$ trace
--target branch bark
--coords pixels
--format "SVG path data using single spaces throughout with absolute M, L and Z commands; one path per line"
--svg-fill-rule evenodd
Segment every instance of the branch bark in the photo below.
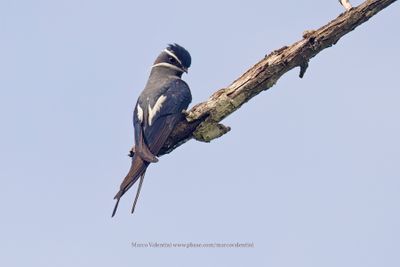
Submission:
M 263 91 L 267 90 L 273 86 L 282 75 L 296 67 L 300 67 L 300 78 L 302 78 L 308 67 L 309 61 L 321 51 L 337 43 L 341 37 L 350 32 L 388 6 L 397 0 L 368 0 L 361 5 L 341 14 L 335 19 L 318 29 L 304 32 L 303 39 L 289 46 L 285 46 L 272 52 L 247 71 L 240 77 L 227 87 L 217 91 L 205 102 L 200 103 L 196 105 L 184 116 L 171 135 L 160 152 L 159 156 L 170 152 L 187 141 L 193 138 L 199 141 L 208 142 L 225 134 L 230 131 L 230 128 L 219 123 L 223 119 L 238 109 L 245 103 Z

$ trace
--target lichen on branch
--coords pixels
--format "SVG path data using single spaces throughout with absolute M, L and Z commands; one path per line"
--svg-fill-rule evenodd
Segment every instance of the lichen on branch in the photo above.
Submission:
M 188 111 L 186 117 L 182 115 L 182 119 L 167 141 L 159 154 L 159 156 L 170 152 L 180 145 L 193 138 L 199 141 L 208 142 L 223 135 L 231 129 L 219 122 L 238 109 L 245 103 L 260 93 L 274 86 L 282 75 L 296 67 L 300 67 L 300 78 L 304 76 L 311 59 L 323 50 L 337 43 L 340 38 L 352 31 L 357 27 L 367 21 L 377 13 L 396 1 L 397 0 L 367 0 L 366 2 L 341 14 L 334 20 L 316 30 L 308 30 L 303 33 L 303 38 L 290 46 L 286 46 L 274 51 L 257 63 L 227 87 L 217 91 L 206 101 L 198 104 Z

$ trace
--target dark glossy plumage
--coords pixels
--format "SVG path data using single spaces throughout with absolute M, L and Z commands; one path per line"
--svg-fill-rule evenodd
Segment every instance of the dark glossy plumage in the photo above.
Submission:
M 147 168 L 150 163 L 159 161 L 156 157 L 167 139 L 177 124 L 183 116 L 182 111 L 186 110 L 192 99 L 190 90 L 188 86 L 181 78 L 183 72 L 173 64 L 163 64 L 169 62 L 163 60 L 167 53 L 164 50 L 159 56 L 154 64 L 145 88 L 141 93 L 135 107 L 133 121 L 135 133 L 135 148 L 132 154 L 132 161 L 131 168 L 121 184 L 120 189 L 114 198 L 117 200 L 112 216 L 114 216 L 120 199 L 140 177 L 141 180 L 132 210 L 133 212 L 139 193 L 142 182 Z M 167 47 L 182 63 L 186 69 L 191 64 L 190 54 L 181 46 L 174 44 Z
M 186 49 L 179 45 L 175 43 L 173 44 L 169 44 L 167 48 L 167 50 L 168 50 L 174 53 L 181 61 L 185 68 L 189 68 L 191 65 L 191 57 L 189 53 Z

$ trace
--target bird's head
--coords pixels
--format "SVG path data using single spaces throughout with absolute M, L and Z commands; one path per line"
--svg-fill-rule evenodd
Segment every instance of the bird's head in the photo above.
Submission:
M 186 49 L 179 45 L 175 43 L 176 44 L 169 44 L 167 48 L 163 50 L 154 63 L 152 67 L 163 68 L 167 68 L 172 71 L 176 72 L 177 75 L 181 76 L 185 71 L 187 74 L 189 68 L 191 64 L 191 57 L 189 53 Z

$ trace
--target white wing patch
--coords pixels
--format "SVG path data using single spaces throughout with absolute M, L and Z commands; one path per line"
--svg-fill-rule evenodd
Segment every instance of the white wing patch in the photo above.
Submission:
M 138 103 L 137 110 L 137 116 L 138 118 L 141 123 L 143 122 L 143 110 Z
M 161 108 L 163 103 L 165 102 L 167 96 L 161 95 L 157 100 L 152 109 L 150 106 L 150 104 L 149 103 L 148 110 L 148 122 L 149 126 L 151 126 L 155 115 L 159 112 Z

